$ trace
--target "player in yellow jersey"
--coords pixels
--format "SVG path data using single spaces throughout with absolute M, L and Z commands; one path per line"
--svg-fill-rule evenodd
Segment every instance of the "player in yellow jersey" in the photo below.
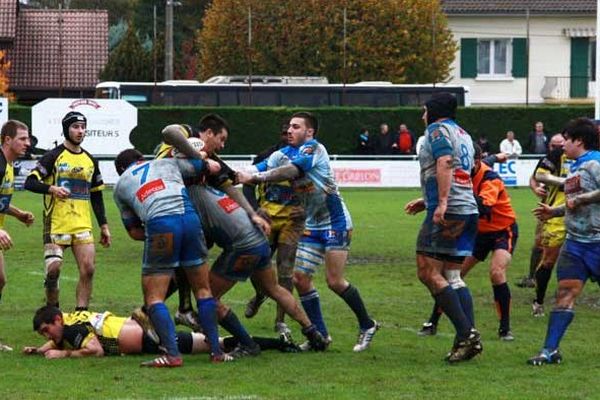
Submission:
M 13 162 L 18 158 L 23 156 L 30 145 L 28 127 L 20 121 L 13 120 L 9 120 L 2 127 L 0 135 L 1 148 L 0 155 L 0 262 L 0 301 L 2 296 L 2 291 L 6 283 L 6 277 L 3 251 L 10 249 L 13 245 L 12 239 L 8 232 L 4 229 L 4 219 L 7 214 L 15 217 L 27 226 L 31 225 L 34 221 L 33 213 L 21 210 L 11 204 L 11 200 L 14 187 L 14 179 Z M 0 343 L 0 349 L 11 349 Z
M 76 309 L 82 310 L 87 309 L 92 291 L 92 282 L 95 269 L 95 251 L 90 210 L 91 205 L 101 230 L 100 244 L 106 247 L 110 246 L 111 237 L 105 214 L 104 204 L 101 191 L 104 185 L 97 162 L 94 157 L 81 147 L 85 134 L 87 121 L 84 115 L 78 112 L 68 112 L 61 122 L 65 139 L 62 144 L 44 154 L 26 180 L 25 188 L 33 192 L 44 194 L 44 245 L 46 302 L 51 305 L 59 305 L 59 276 L 63 261 L 64 248 L 71 247 L 79 269 L 79 280 L 76 291 Z

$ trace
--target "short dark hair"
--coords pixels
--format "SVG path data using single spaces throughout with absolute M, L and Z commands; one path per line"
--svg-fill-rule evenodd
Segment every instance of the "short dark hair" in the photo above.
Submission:
M 318 119 L 312 113 L 302 111 L 304 112 L 297 112 L 292 115 L 291 118 L 300 118 L 304 119 L 305 123 L 306 124 L 308 128 L 312 128 L 314 130 L 314 134 L 312 135 L 316 136 L 318 132 L 319 126 Z
M 586 150 L 597 150 L 599 145 L 597 128 L 594 122 L 588 118 L 581 117 L 570 121 L 565 128 L 565 136 L 573 141 L 578 139 L 582 141 L 583 145 Z
M 51 305 L 47 305 L 38 309 L 35 314 L 33 318 L 33 330 L 37 332 L 40 328 L 43 323 L 50 324 L 54 322 L 56 316 L 61 316 L 62 314 L 61 310 L 55 306 Z
M 143 154 L 139 151 L 135 149 L 127 149 L 120 152 L 117 156 L 114 162 L 115 164 L 115 168 L 119 176 L 132 164 L 136 162 L 144 159 Z
M 207 114 L 200 119 L 199 126 L 199 131 L 204 132 L 209 129 L 216 135 L 222 131 L 220 130 L 226 129 L 229 133 L 229 127 L 227 123 L 223 118 L 216 114 Z
M 473 143 L 474 151 L 474 159 L 475 161 L 483 159 L 482 158 L 482 149 L 477 143 Z
M 0 138 L 0 143 L 4 143 L 6 137 L 14 138 L 17 134 L 17 130 L 22 129 L 29 131 L 27 125 L 20 121 L 16 120 L 9 120 L 3 124 L 1 129 Z

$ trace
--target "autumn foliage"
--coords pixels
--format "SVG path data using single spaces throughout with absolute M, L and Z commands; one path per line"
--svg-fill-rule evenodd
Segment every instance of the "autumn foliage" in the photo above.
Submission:
M 352 82 L 368 80 L 382 80 L 397 83 L 423 83 L 447 80 L 456 48 L 438 0 L 214 0 L 205 15 L 202 28 L 198 35 L 200 51 L 198 75 L 201 80 L 214 75 L 248 74 L 250 65 L 253 74 L 292 75 L 325 75 L 333 82 Z M 346 8 L 346 43 L 344 47 L 344 8 Z M 249 38 L 249 14 L 251 14 L 251 42 Z
M 0 51 L 0 97 L 4 97 L 9 99 L 10 101 L 14 100 L 14 94 L 9 91 L 9 82 L 8 71 L 11 65 L 10 61 L 6 60 L 6 51 Z

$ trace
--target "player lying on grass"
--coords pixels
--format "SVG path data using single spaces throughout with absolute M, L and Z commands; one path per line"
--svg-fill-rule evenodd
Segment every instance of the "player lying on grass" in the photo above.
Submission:
M 40 347 L 28 346 L 23 348 L 23 354 L 39 354 L 48 359 L 95 356 L 99 357 L 107 355 L 134 354 L 162 354 L 163 350 L 158 342 L 158 337 L 152 327 L 149 319 L 142 313 L 135 313 L 135 320 L 131 317 L 120 317 L 108 312 L 101 313 L 86 311 L 82 311 L 71 313 L 64 313 L 59 309 L 53 306 L 44 306 L 36 311 L 33 321 L 34 330 L 49 340 Z M 203 333 L 192 332 L 177 332 L 177 344 L 181 353 L 186 354 L 207 353 L 211 351 Z M 293 343 L 282 339 L 263 338 L 255 337 L 254 339 L 263 350 L 270 349 L 276 349 L 285 352 L 298 352 L 299 348 Z M 230 336 L 219 341 L 225 352 L 232 350 L 238 345 L 238 341 Z

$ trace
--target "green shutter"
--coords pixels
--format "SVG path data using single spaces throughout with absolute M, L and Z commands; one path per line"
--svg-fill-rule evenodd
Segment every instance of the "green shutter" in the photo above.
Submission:
M 514 38 L 512 41 L 512 76 L 515 78 L 523 78 L 528 76 L 528 68 L 527 45 L 527 39 L 523 38 Z
M 588 38 L 571 38 L 571 54 L 570 77 L 570 98 L 584 98 L 588 97 L 588 84 L 589 80 L 588 71 L 589 62 L 588 58 L 589 40 Z
M 473 38 L 461 38 L 461 78 L 475 78 L 477 75 L 477 39 Z

